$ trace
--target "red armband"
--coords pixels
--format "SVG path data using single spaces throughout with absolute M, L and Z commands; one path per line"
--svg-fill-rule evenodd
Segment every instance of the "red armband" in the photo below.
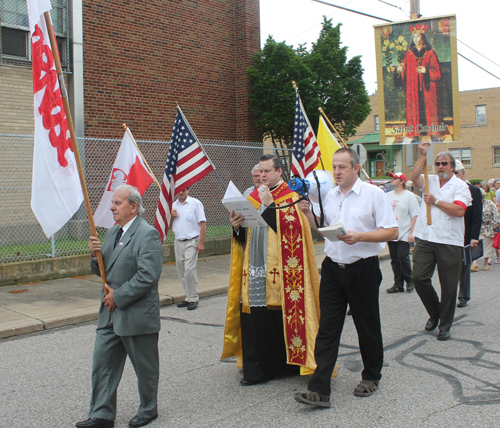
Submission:
M 467 209 L 466 205 L 463 202 L 459 201 L 454 201 L 453 203 L 461 207 L 465 210 Z

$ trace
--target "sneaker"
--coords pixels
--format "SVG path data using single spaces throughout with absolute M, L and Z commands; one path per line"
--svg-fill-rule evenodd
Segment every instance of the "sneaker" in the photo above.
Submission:
M 294 399 L 298 402 L 309 405 L 318 407 L 327 408 L 331 408 L 330 396 L 322 395 L 316 392 L 307 391 L 305 392 L 295 392 Z
M 492 262 L 491 258 L 488 258 L 487 261 L 490 266 L 492 263 Z
M 500 257 L 497 257 L 495 263 L 498 263 L 496 264 L 500 263 Z
M 184 308 L 188 306 L 189 304 L 189 302 L 187 301 L 183 301 L 177 304 L 178 309 L 179 308 Z

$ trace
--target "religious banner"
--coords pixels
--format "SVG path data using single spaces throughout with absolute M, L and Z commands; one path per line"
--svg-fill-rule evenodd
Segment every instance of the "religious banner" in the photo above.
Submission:
M 457 60 L 456 16 L 436 17 L 374 26 L 377 63 L 380 144 L 418 144 L 422 141 L 437 143 L 460 141 L 459 104 Z

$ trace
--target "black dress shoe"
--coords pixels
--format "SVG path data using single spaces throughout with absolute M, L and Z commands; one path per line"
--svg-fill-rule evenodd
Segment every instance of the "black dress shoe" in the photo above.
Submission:
M 98 418 L 90 418 L 86 420 L 76 423 L 75 427 L 78 428 L 113 428 L 114 426 L 114 420 L 110 420 Z
M 187 310 L 193 310 L 197 309 L 198 303 L 199 302 L 189 302 L 187 306 Z
M 458 308 L 463 308 L 467 306 L 467 300 L 463 298 L 459 298 L 459 303 L 457 305 Z
M 449 331 L 439 330 L 439 332 L 437 336 L 437 340 L 444 341 L 449 340 L 450 338 L 450 333 Z
M 183 308 L 188 306 L 189 304 L 189 302 L 185 301 L 183 301 L 177 304 L 178 309 L 179 308 Z
M 428 331 L 432 331 L 438 326 L 439 322 L 439 317 L 434 318 L 430 317 L 425 326 L 425 330 Z
M 394 293 L 400 292 L 404 292 L 404 287 L 402 288 L 400 288 L 394 285 L 394 286 L 386 290 L 386 292 L 391 294 Z
M 258 381 L 249 380 L 245 379 L 242 379 L 240 382 L 241 385 L 244 386 L 250 386 L 266 382 L 267 381 L 262 380 Z
M 415 287 L 413 283 L 407 283 L 406 287 L 406 291 L 409 292 L 409 293 L 414 291 Z
M 154 416 L 149 418 L 141 417 L 137 415 L 132 419 L 129 422 L 129 427 L 135 428 L 138 427 L 142 427 L 147 425 L 154 420 L 158 418 L 158 414 L 154 415 Z

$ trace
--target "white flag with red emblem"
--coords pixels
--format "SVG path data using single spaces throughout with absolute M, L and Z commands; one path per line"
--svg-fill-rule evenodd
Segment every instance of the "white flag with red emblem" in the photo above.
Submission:
M 27 0 L 31 36 L 35 127 L 31 207 L 47 237 L 51 236 L 61 228 L 78 210 L 83 200 L 83 194 L 65 112 L 45 19 L 43 14 L 51 9 L 50 0 Z
M 133 141 L 129 130 L 124 136 L 101 200 L 94 214 L 94 218 L 96 226 L 109 228 L 115 224 L 112 213 L 110 210 L 114 189 L 120 185 L 127 184 L 136 187 L 142 196 L 148 187 L 153 183 L 154 179 L 148 170 L 142 158 Z

